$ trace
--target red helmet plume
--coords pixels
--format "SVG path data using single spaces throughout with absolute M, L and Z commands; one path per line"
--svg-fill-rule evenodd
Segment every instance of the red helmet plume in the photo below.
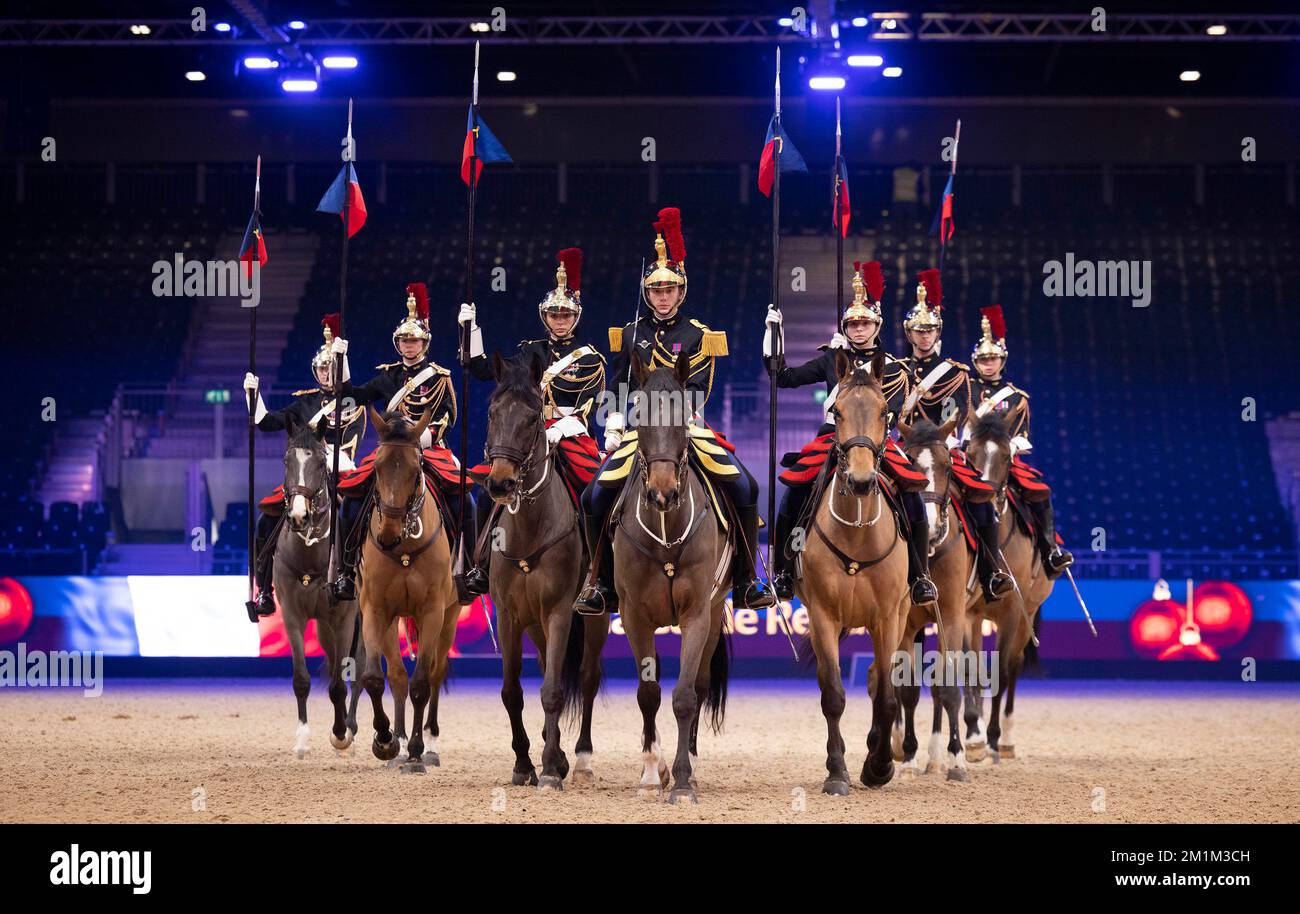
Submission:
M 999 304 L 994 304 L 988 307 L 981 308 L 981 314 L 989 320 L 992 336 L 996 339 L 1002 340 L 1006 338 L 1006 325 L 1001 305 Z
M 420 320 L 427 321 L 429 314 L 429 304 L 426 284 L 422 282 L 411 282 L 406 288 L 408 295 L 415 295 L 417 310 L 417 316 Z
M 582 249 L 575 247 L 569 247 L 558 252 L 557 259 L 564 267 L 566 274 L 566 287 L 576 293 L 581 292 L 581 273 L 583 258 Z
M 918 279 L 926 291 L 926 302 L 928 307 L 934 310 L 940 310 L 942 301 L 942 287 L 940 270 L 931 268 L 918 273 Z
M 663 234 L 671 259 L 678 264 L 684 264 L 686 257 L 686 250 L 681 225 L 681 210 L 672 206 L 659 210 L 659 221 L 655 223 L 656 230 Z
M 338 312 L 325 314 L 321 322 L 322 327 L 327 328 L 332 338 L 338 339 L 341 335 L 341 317 Z
M 861 271 L 864 283 L 869 299 L 873 302 L 880 302 L 883 294 L 884 280 L 882 269 L 879 261 L 871 261 L 861 264 Z

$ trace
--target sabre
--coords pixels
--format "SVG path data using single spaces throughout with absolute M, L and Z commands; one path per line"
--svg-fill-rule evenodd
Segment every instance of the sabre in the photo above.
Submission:
M 1026 601 L 1016 579 L 1015 575 L 1010 572 L 1009 566 L 1000 547 L 997 550 L 997 556 L 1012 581 L 1018 596 L 1020 597 L 1019 604 L 1020 610 L 1030 633 L 1031 640 L 1036 648 L 1040 645 L 1037 637 L 1033 632 L 1033 624 L 1026 607 Z
M 1085 602 L 1068 566 L 1065 571 L 1085 616 L 1087 623 L 1094 638 L 1098 637 L 1098 634 Z

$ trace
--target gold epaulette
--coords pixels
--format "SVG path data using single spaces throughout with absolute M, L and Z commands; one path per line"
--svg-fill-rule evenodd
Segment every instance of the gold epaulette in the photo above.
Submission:
M 396 362 L 376 365 L 374 370 L 387 370 L 391 368 L 396 367 L 402 364 L 399 360 Z
M 949 357 L 946 361 L 960 369 L 971 373 L 971 368 L 967 365 L 950 358 Z
M 623 328 L 619 327 L 610 327 L 608 331 L 608 338 L 610 351 L 614 353 L 620 352 L 622 348 L 622 342 Z
M 294 391 L 291 395 L 293 397 L 297 397 L 321 392 L 319 388 L 314 388 L 308 389 Z
M 435 373 L 441 375 L 446 376 L 450 376 L 450 370 L 430 360 L 429 365 L 435 369 Z
M 1014 385 L 1011 385 L 1013 390 L 1027 400 L 1030 396 L 1027 392 L 1019 388 Z
M 712 331 L 703 323 L 695 319 L 690 319 L 690 323 L 702 331 L 703 335 L 700 348 L 702 354 L 713 357 L 728 355 L 728 351 L 725 331 Z

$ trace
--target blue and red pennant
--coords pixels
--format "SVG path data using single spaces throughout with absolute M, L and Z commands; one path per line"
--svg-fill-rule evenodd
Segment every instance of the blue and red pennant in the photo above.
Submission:
M 953 217 L 953 176 L 950 174 L 945 187 L 941 204 L 936 214 L 930 230 L 930 234 L 937 234 L 941 245 L 945 245 L 952 238 L 955 231 L 955 223 Z
M 317 212 L 336 213 L 342 219 L 347 208 L 347 233 L 349 238 L 356 234 L 366 222 L 367 214 L 364 200 L 353 163 L 347 161 L 318 204 Z
M 238 260 L 247 263 L 246 273 L 251 279 L 254 260 L 261 267 L 265 266 L 268 260 L 268 256 L 260 221 L 260 214 L 255 210 L 251 215 L 240 248 Z
M 472 104 L 468 111 L 467 125 L 462 155 L 461 170 L 462 181 L 468 186 L 470 182 L 470 164 L 472 158 L 477 157 L 474 179 L 475 185 L 480 178 L 484 163 L 512 162 L 511 158 L 500 142 L 486 125 L 481 116 L 477 115 L 475 108 Z
M 781 144 L 780 169 L 782 173 L 793 172 L 807 172 L 807 167 L 803 158 L 787 136 L 774 115 L 769 125 L 765 142 L 760 158 L 758 177 L 758 187 L 764 195 L 770 197 L 775 179 L 777 158 L 776 153 L 776 146 L 779 138 Z
M 834 204 L 832 219 L 832 227 L 834 227 L 838 216 L 838 221 L 841 237 L 847 237 L 851 218 L 851 214 L 847 168 L 843 158 L 839 158 L 837 166 L 838 179 L 838 190 Z

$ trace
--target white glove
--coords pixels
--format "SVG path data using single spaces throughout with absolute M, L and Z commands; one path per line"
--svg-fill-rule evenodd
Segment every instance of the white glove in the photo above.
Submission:
M 462 303 L 458 316 L 458 323 L 469 327 L 470 337 L 470 358 L 477 358 L 484 355 L 484 350 L 481 331 L 476 322 L 476 305 Z
M 246 392 L 251 393 L 257 391 L 260 385 L 259 379 L 252 372 L 247 372 L 244 379 L 243 387 Z
M 419 445 L 422 450 L 431 448 L 433 443 L 432 433 L 430 429 L 426 428 L 421 434 L 420 438 Z
M 345 339 L 340 337 L 333 340 L 331 346 L 331 353 L 338 355 L 346 355 L 348 348 L 348 341 Z
M 776 336 L 780 344 L 780 350 L 784 352 L 783 325 L 783 316 L 779 310 L 770 305 L 765 319 L 765 331 L 763 341 L 763 358 L 769 358 L 773 357 L 773 337 Z
M 458 316 L 458 323 L 462 324 L 468 324 L 472 326 L 476 325 L 476 308 L 474 304 L 470 304 L 462 303 Z
M 845 336 L 841 332 L 836 332 L 832 337 L 829 346 L 832 349 L 848 349 L 849 345 Z
M 1028 439 L 1022 435 L 1017 435 L 1010 440 L 1012 447 L 1012 454 L 1024 452 L 1028 452 L 1032 450 L 1032 446 Z
M 610 412 L 606 418 L 604 441 L 606 453 L 611 452 L 617 448 L 621 442 L 625 426 L 623 414 L 616 412 Z
M 562 418 L 553 423 L 546 431 L 547 439 L 550 444 L 554 444 L 563 438 L 586 434 L 587 428 L 580 419 L 571 415 Z
M 256 400 L 251 409 L 255 425 L 259 423 L 268 413 L 259 390 L 260 382 L 256 375 L 250 373 L 246 373 L 243 386 L 245 391 L 250 394 L 256 392 Z M 248 399 L 247 395 L 244 402 L 248 405 Z

